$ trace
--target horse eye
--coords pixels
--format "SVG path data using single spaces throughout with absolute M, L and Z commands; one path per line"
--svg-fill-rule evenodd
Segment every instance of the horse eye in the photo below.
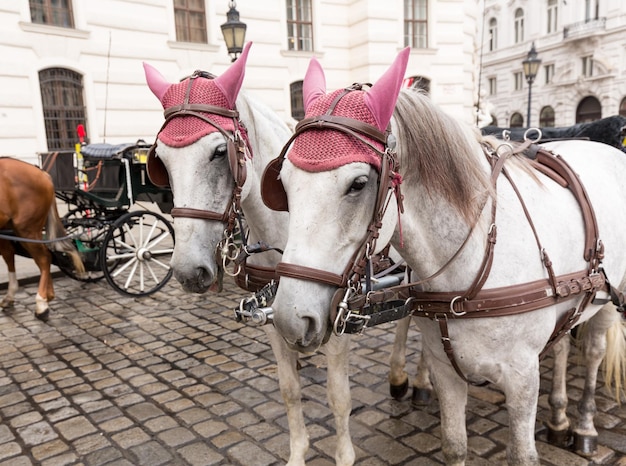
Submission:
M 225 144 L 220 144 L 215 150 L 211 157 L 210 156 L 210 160 L 212 160 L 216 158 L 220 158 L 224 157 L 227 153 L 227 144 L 223 143 Z
M 348 191 L 348 193 L 355 193 L 359 192 L 364 189 L 366 185 L 368 180 L 368 176 L 358 176 L 352 183 Z

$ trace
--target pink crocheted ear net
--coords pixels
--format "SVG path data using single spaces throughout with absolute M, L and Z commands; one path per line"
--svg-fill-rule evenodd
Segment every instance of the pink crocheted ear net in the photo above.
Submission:
M 202 137 L 219 130 L 208 123 L 194 116 L 179 116 L 172 119 L 158 135 L 159 140 L 171 147 L 185 147 L 197 141 Z M 227 99 L 212 79 L 199 77 L 192 80 L 192 85 L 189 97 L 189 103 L 205 104 L 229 109 L 230 107 Z M 165 111 L 169 108 L 183 103 L 189 79 L 186 79 L 180 83 L 172 84 L 163 96 L 161 102 Z M 209 119 L 228 131 L 234 131 L 233 119 L 213 114 L 202 113 Z
M 306 171 L 317 172 L 331 170 L 352 162 L 365 162 L 380 170 L 380 156 L 362 142 L 352 136 L 337 130 L 327 129 L 310 129 L 297 136 L 287 158 L 296 166 Z M 365 91 L 356 90 L 349 92 L 341 98 L 331 113 L 336 116 L 346 117 L 361 121 L 376 127 L 376 121 L 372 113 L 365 104 Z M 326 113 L 336 96 L 343 91 L 342 89 L 320 97 L 311 104 L 306 112 L 305 118 L 322 115 Z M 383 152 L 383 145 L 367 137 L 362 137 Z

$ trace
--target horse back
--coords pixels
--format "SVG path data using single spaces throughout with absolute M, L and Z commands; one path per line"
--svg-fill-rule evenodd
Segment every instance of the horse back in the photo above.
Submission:
M 32 164 L 9 157 L 2 157 L 0 161 L 0 228 L 12 228 L 18 236 L 29 237 L 36 237 L 41 236 L 41 232 L 45 225 L 50 207 L 55 199 L 54 185 L 49 175 L 44 171 Z

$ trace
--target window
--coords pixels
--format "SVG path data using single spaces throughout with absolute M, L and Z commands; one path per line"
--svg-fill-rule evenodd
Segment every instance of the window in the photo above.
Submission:
M 61 68 L 50 68 L 39 71 L 39 78 L 42 100 L 43 113 L 48 147 L 48 151 L 63 150 L 73 150 L 77 140 L 76 129 L 79 123 L 86 126 L 85 109 L 83 101 L 83 92 L 82 75 L 70 70 Z
M 592 77 L 593 75 L 593 69 L 594 67 L 593 60 L 592 56 L 584 56 L 586 57 L 582 57 L 581 67 L 582 66 L 581 72 L 582 76 L 587 77 Z
M 585 0 L 585 23 L 594 19 L 598 19 L 599 15 L 599 0 Z
M 287 0 L 286 4 L 287 8 L 287 27 L 288 49 L 300 51 L 313 51 L 313 35 L 312 12 L 312 0 Z
M 602 114 L 601 105 L 597 98 L 592 96 L 588 96 L 582 99 L 577 108 L 576 113 L 576 123 L 582 123 L 594 121 L 602 118 Z
M 176 33 L 176 40 L 180 42 L 207 43 L 206 13 L 204 0 L 174 0 L 174 9 Z
M 626 117 L 626 97 L 624 97 L 621 102 L 619 108 L 619 115 L 622 116 Z
M 427 0 L 404 0 L 404 45 L 414 48 L 428 48 L 428 13 Z
M 497 46 L 497 21 L 495 18 L 491 18 L 489 22 L 489 51 L 493 51 L 496 50 Z
M 523 89 L 524 77 L 522 72 L 515 72 L 514 75 L 514 90 L 518 91 Z
M 523 42 L 524 38 L 524 14 L 523 9 L 519 8 L 515 11 L 514 32 L 515 36 L 514 38 L 514 42 L 517 43 Z
M 555 65 L 553 64 L 549 64 L 544 66 L 545 85 L 546 84 L 550 84 L 553 82 L 555 69 Z
M 558 18 L 558 0 L 548 0 L 547 11 L 547 34 L 551 33 L 556 32 L 557 28 Z
M 495 95 L 497 92 L 497 82 L 495 77 L 491 77 L 493 78 L 489 78 L 488 81 L 489 95 Z
M 540 127 L 554 127 L 555 123 L 555 116 L 554 109 L 550 106 L 546 106 L 541 109 L 540 114 Z
M 413 76 L 405 79 L 403 83 L 404 87 L 423 90 L 426 94 L 430 94 L 431 80 L 425 77 L 421 76 Z
M 43 24 L 68 28 L 74 28 L 71 0 L 29 0 L 30 7 L 31 21 L 34 23 Z
M 523 127 L 523 118 L 521 114 L 517 112 L 516 112 L 511 115 L 510 122 L 510 127 Z
M 303 87 L 303 81 L 297 81 L 290 84 L 291 108 L 291 114 L 294 119 L 298 121 L 302 120 L 305 115 L 305 111 L 304 107 L 302 85 Z

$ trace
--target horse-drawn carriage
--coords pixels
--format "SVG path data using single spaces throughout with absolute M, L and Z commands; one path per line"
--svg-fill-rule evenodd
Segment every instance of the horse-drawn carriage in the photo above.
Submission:
M 53 261 L 66 275 L 81 281 L 92 282 L 105 278 L 112 287 L 123 294 L 135 296 L 148 295 L 162 288 L 171 277 L 172 271 L 169 264 L 174 244 L 174 232 L 169 220 L 163 215 L 170 212 L 172 201 L 171 189 L 155 187 L 146 176 L 145 162 L 150 146 L 140 139 L 134 143 L 113 145 L 109 144 L 94 144 L 78 146 L 76 151 L 44 153 L 39 155 L 41 168 L 50 174 L 54 183 L 56 197 L 66 203 L 67 211 L 61 221 L 72 238 L 85 266 L 85 273 L 77 273 L 72 265 L 61 260 Z M 158 205 L 161 213 L 142 205 L 138 208 L 140 201 Z

